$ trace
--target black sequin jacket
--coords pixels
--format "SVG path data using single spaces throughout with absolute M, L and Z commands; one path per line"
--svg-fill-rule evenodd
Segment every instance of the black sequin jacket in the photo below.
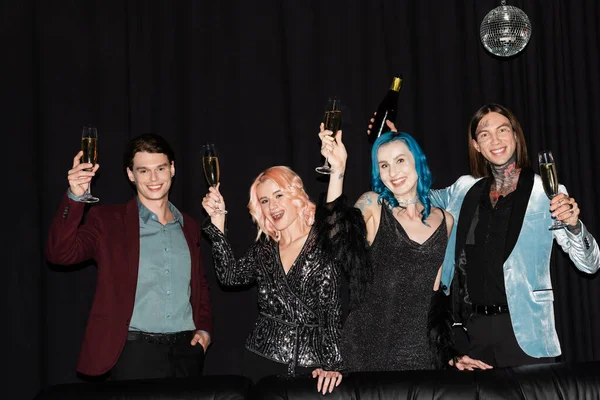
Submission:
M 228 240 L 213 224 L 207 224 L 203 229 L 211 241 L 216 274 L 221 284 L 229 286 L 256 282 L 258 290 L 258 302 L 259 314 L 254 327 L 246 341 L 246 348 L 266 358 L 288 365 L 288 373 L 293 374 L 296 366 L 307 367 L 320 367 L 327 370 L 343 370 L 343 363 L 340 351 L 341 321 L 340 285 L 342 269 L 352 268 L 348 264 L 364 262 L 368 264 L 367 257 L 366 230 L 359 210 L 346 206 L 343 197 L 317 208 L 315 222 L 303 247 L 294 263 L 286 275 L 282 266 L 277 242 L 262 238 L 250 247 L 244 257 L 236 260 Z

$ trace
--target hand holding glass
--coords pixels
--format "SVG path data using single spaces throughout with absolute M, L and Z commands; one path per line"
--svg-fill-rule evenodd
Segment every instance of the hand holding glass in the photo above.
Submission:
M 325 130 L 329 130 L 333 132 L 332 134 L 333 138 L 341 128 L 341 117 L 342 119 L 341 105 L 339 99 L 335 96 L 329 99 L 323 122 L 324 124 Z M 330 174 L 334 171 L 330 166 L 327 158 L 325 158 L 324 166 L 320 166 L 315 169 L 318 173 L 325 174 Z
M 94 166 L 97 162 L 98 156 L 98 136 L 96 127 L 90 126 L 85 126 L 83 129 L 81 139 L 81 150 L 83 154 L 81 158 L 81 163 L 90 163 Z M 79 201 L 87 203 L 96 203 L 100 199 L 91 195 L 91 180 L 87 189 Z M 92 169 L 84 169 L 87 171 L 92 171 Z
M 538 153 L 539 167 L 539 172 L 542 179 L 543 187 L 546 194 L 550 199 L 558 195 L 559 185 L 558 183 L 557 172 L 555 164 L 551 151 L 541 151 Z M 553 224 L 548 228 L 551 230 L 559 229 L 567 226 L 567 224 L 556 219 Z
M 219 162 L 217 154 L 215 145 L 212 143 L 207 143 L 202 146 L 202 163 L 204 172 L 206 179 L 210 186 L 216 187 L 219 182 L 220 177 L 220 173 Z M 221 210 L 218 205 L 215 208 L 215 212 L 222 214 L 227 214 L 227 210 Z

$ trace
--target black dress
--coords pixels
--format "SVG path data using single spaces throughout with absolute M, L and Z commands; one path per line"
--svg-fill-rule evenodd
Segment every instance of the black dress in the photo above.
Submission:
M 412 370 L 433 369 L 432 359 L 428 344 L 427 321 L 430 300 L 433 293 L 433 284 L 443 260 L 448 239 L 445 218 L 433 234 L 422 245 L 409 238 L 402 226 L 394 217 L 391 210 L 383 205 L 380 226 L 371 247 L 374 275 L 374 280 L 362 305 L 348 316 L 343 332 L 342 351 L 348 370 L 356 371 Z

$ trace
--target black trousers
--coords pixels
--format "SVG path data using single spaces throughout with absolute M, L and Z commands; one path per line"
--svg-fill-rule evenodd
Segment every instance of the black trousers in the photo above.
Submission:
M 287 375 L 288 371 L 288 365 L 271 360 L 245 349 L 244 356 L 243 375 L 251 379 L 256 384 L 261 378 L 272 375 Z M 294 369 L 296 374 L 309 374 L 316 368 L 299 367 L 299 366 Z
M 507 313 L 489 316 L 478 314 L 473 314 L 467 323 L 467 329 L 470 342 L 468 352 L 469 357 L 480 360 L 495 367 L 513 367 L 523 365 L 549 363 L 556 362 L 553 357 L 534 358 L 528 355 L 521 349 L 515 337 L 509 313 Z
M 142 340 L 127 340 L 124 348 L 116 364 L 110 372 L 108 379 L 114 380 L 168 378 L 202 376 L 205 355 L 203 347 L 199 343 L 194 346 L 190 344 L 194 332 L 189 332 L 189 334 L 183 335 L 174 343 L 169 344 Z

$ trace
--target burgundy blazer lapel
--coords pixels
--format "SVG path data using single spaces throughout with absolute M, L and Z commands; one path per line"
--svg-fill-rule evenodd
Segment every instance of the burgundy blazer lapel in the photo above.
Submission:
M 126 267 L 129 279 L 133 279 L 134 287 L 137 285 L 139 267 L 140 247 L 140 232 L 139 213 L 137 201 L 137 197 L 135 197 L 127 203 L 124 218 L 124 224 L 125 236 L 127 239 L 126 250 Z

